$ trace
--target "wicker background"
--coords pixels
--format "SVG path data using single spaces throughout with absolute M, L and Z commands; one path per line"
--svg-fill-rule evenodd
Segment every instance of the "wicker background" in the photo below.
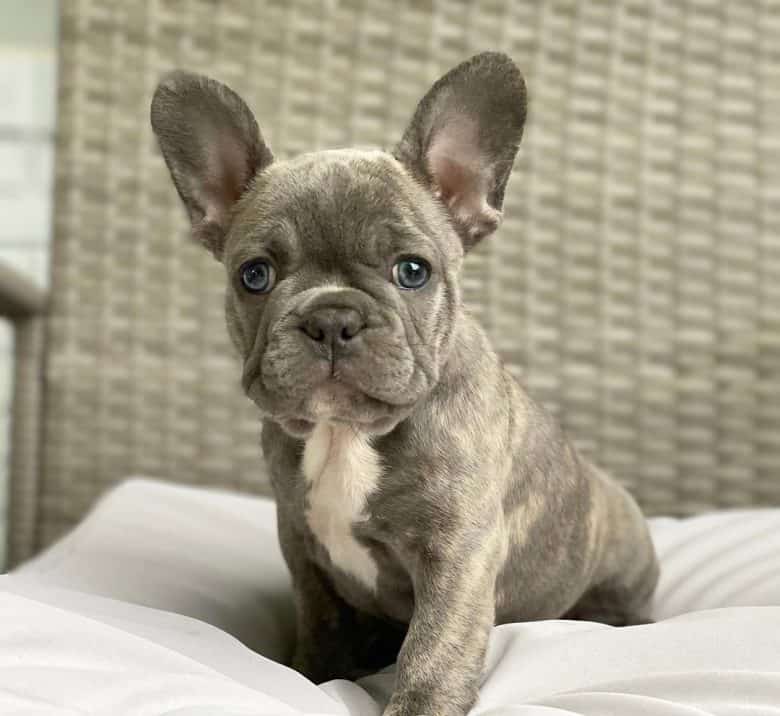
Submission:
M 777 0 L 656 2 L 465 2 L 188 0 L 63 0 L 53 291 L 46 362 L 38 543 L 47 543 L 73 524 L 108 485 L 133 472 L 264 493 L 267 489 L 258 443 L 259 422 L 238 388 L 239 373 L 223 328 L 221 267 L 186 239 L 184 215 L 148 127 L 148 102 L 161 72 L 175 66 L 208 72 L 246 96 L 277 156 L 320 147 L 395 143 L 418 98 L 438 75 L 476 50 L 508 50 L 526 74 L 531 102 L 528 129 L 508 192 L 504 228 L 468 262 L 467 296 L 499 349 L 533 394 L 551 407 L 584 450 L 630 486 L 650 513 L 687 513 L 721 505 L 780 502 L 780 4 Z

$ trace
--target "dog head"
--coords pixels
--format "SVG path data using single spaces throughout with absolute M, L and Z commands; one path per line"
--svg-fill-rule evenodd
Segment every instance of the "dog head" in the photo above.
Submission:
M 163 78 L 152 100 L 151 122 L 175 185 L 190 217 L 193 235 L 223 263 L 227 272 L 226 314 L 229 333 L 243 360 L 243 388 L 264 414 L 295 436 L 306 436 L 318 420 L 347 421 L 375 434 L 390 431 L 436 384 L 451 347 L 461 313 L 458 279 L 464 253 L 498 227 L 506 184 L 520 140 L 525 117 L 525 89 L 521 75 L 508 56 L 485 52 L 463 63 L 439 79 L 420 102 L 403 137 L 392 152 L 347 149 L 315 152 L 276 162 L 248 107 L 231 89 L 211 79 L 178 71 Z

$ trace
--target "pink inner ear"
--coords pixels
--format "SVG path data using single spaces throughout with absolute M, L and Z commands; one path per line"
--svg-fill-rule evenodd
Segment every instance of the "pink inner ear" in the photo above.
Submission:
M 241 145 L 227 136 L 221 136 L 209 145 L 207 160 L 207 173 L 203 183 L 206 212 L 204 219 L 223 227 L 230 207 L 239 199 L 250 177 L 249 159 Z
M 480 151 L 477 125 L 473 120 L 464 117 L 451 120 L 435 132 L 427 154 L 428 167 L 434 183 L 434 192 L 448 207 L 457 221 L 463 225 L 470 237 L 476 240 L 495 230 L 500 222 L 500 213 L 486 202 L 491 180 L 491 168 Z

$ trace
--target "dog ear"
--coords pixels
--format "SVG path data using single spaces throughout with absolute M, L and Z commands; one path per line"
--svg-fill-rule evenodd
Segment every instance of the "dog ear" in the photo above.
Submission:
M 394 155 L 447 206 L 466 250 L 494 231 L 500 223 L 505 188 L 521 138 L 526 114 L 526 98 L 525 85 L 520 72 L 512 60 L 502 53 L 486 52 L 475 56 L 454 68 L 438 80 L 420 102 L 401 141 L 394 150 Z
M 188 212 L 194 237 L 208 248 L 220 259 L 233 205 L 245 191 L 255 175 L 273 161 L 272 153 L 263 140 L 254 117 L 242 99 L 228 87 L 210 78 L 175 70 L 163 78 L 155 91 L 151 106 L 151 123 L 175 186 Z

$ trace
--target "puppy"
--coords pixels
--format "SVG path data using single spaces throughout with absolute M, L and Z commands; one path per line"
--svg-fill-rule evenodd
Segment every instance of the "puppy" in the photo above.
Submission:
M 525 84 L 515 64 L 504 54 L 481 53 L 439 78 L 422 100 L 393 152 L 348 149 L 316 152 L 276 162 L 248 107 L 231 89 L 211 79 L 177 71 L 163 78 L 152 100 L 151 122 L 175 186 L 189 214 L 193 235 L 225 265 L 227 279 L 226 314 L 230 337 L 243 360 L 243 388 L 263 416 L 263 446 L 278 504 L 278 532 L 295 588 L 298 634 L 294 666 L 314 681 L 358 676 L 397 660 L 397 682 L 385 716 L 464 716 L 475 701 L 491 626 L 499 623 L 573 616 L 624 625 L 645 622 L 659 570 L 645 520 L 627 492 L 579 455 L 555 423 L 507 373 L 483 332 L 462 306 L 459 283 L 464 255 L 499 226 L 505 188 L 522 134 L 526 111 Z

